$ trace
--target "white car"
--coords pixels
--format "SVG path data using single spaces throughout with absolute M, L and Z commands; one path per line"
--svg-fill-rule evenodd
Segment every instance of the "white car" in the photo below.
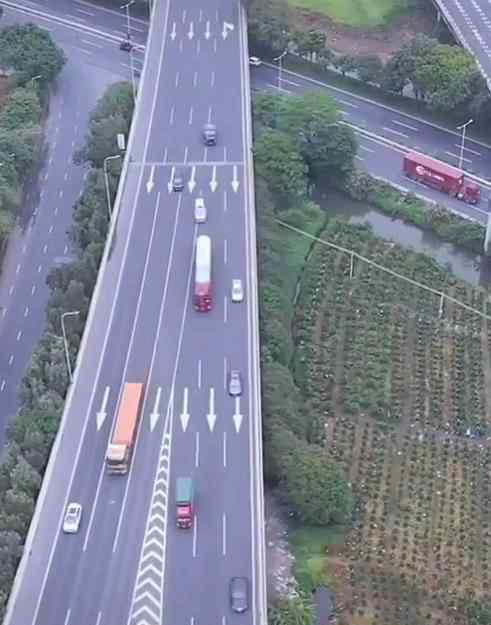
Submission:
M 80 525 L 82 513 L 82 508 L 81 504 L 72 502 L 68 504 L 63 524 L 63 532 L 72 534 L 78 532 Z
M 244 298 L 244 294 L 243 289 L 242 280 L 238 279 L 234 279 L 233 281 L 232 279 L 232 289 L 231 296 L 232 302 L 242 302 Z
M 259 57 L 253 56 L 249 58 L 249 65 L 252 66 L 258 67 L 258 66 L 262 65 L 262 61 Z
M 205 223 L 207 218 L 207 212 L 203 197 L 199 197 L 195 199 L 194 217 L 195 223 Z

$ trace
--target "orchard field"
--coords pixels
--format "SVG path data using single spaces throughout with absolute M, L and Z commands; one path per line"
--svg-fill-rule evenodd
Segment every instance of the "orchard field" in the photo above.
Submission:
M 430 259 L 374 237 L 367 229 L 332 221 L 321 237 L 327 241 L 355 251 L 385 267 L 441 291 L 465 304 L 468 308 L 391 275 L 349 254 L 318 243 L 314 245 L 304 271 L 296 305 L 293 329 L 296 348 L 293 365 L 296 380 L 311 411 L 319 417 L 326 453 L 344 465 L 357 500 L 353 523 L 341 552 L 328 565 L 328 576 L 338 589 L 338 601 L 343 607 L 339 622 L 354 625 L 466 625 L 465 610 L 470 601 L 491 600 L 491 450 L 487 441 L 491 411 L 491 317 L 491 301 L 485 292 L 460 282 Z

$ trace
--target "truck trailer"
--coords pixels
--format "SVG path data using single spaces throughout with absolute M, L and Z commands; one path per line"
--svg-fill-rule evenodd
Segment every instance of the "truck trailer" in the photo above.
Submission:
M 184 529 L 188 529 L 192 527 L 194 514 L 193 507 L 193 483 L 191 477 L 178 477 L 176 483 L 176 521 L 177 527 Z
M 200 235 L 197 239 L 196 244 L 195 267 L 194 304 L 195 310 L 202 312 L 207 312 L 211 310 L 212 306 L 212 260 L 211 241 L 209 236 L 205 235 Z
M 106 463 L 107 469 L 110 474 L 124 474 L 128 471 L 138 428 L 138 423 L 141 410 L 141 403 L 143 396 L 143 384 L 139 383 L 125 383 L 117 415 L 116 422 L 111 440 L 108 446 L 106 456 Z
M 471 204 L 477 204 L 480 199 L 480 187 L 466 178 L 463 171 L 436 159 L 416 152 L 410 152 L 404 156 L 403 165 L 404 174 L 409 178 L 433 188 Z

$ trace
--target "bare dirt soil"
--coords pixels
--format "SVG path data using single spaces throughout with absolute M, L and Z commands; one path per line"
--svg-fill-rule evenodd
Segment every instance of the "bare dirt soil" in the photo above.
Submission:
M 301 30 L 316 29 L 327 34 L 327 47 L 342 54 L 349 54 L 355 56 L 362 56 L 370 54 L 375 54 L 385 61 L 406 42 L 414 38 L 417 33 L 431 34 L 435 24 L 435 18 L 432 12 L 417 9 L 411 14 L 395 18 L 387 28 L 363 29 L 349 27 L 338 24 L 322 15 L 300 10 L 295 12 L 295 26 Z

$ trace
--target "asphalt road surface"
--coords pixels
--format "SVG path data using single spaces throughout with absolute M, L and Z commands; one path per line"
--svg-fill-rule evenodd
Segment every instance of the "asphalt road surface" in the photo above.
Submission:
M 254 209 L 253 202 L 245 26 L 235 5 L 225 0 L 215 0 L 202 10 L 190 0 L 178 2 L 157 2 L 132 137 L 109 254 L 104 260 L 62 425 L 53 451 L 5 625 L 44 625 L 48 623 L 99 625 L 152 623 L 265 623 L 264 553 Z M 145 381 L 146 387 L 139 432 L 129 476 L 107 476 L 103 459 L 124 381 Z M 214 309 L 209 313 L 195 313 L 191 302 L 194 246 L 198 231 L 210 234 L 213 244 Z M 197 495 L 194 529 L 186 532 L 175 528 L 173 500 L 175 480 L 180 474 L 193 476 Z M 228 581 L 233 575 L 247 575 L 251 585 L 250 610 L 245 616 L 234 615 L 229 608 Z M 80 534 L 66 537 L 60 530 L 66 503 L 75 500 L 85 507 Z M 244 389 L 240 399 L 228 397 L 225 378 L 232 367 L 242 372 Z M 218 126 L 218 146 L 204 148 L 200 136 L 203 123 L 212 120 Z M 201 194 L 210 214 L 207 223 L 198 227 L 193 221 L 193 201 Z M 231 279 L 243 278 L 246 300 L 239 305 L 230 303 Z M 182 195 L 168 191 L 168 183 L 178 167 L 185 174 L 186 187 Z
M 0 446 L 4 444 L 5 426 L 18 407 L 18 388 L 33 349 L 39 338 L 45 322 L 45 311 L 49 293 L 45 280 L 51 268 L 70 260 L 71 254 L 66 233 L 72 221 L 72 208 L 82 189 L 85 173 L 83 167 L 72 164 L 73 151 L 83 144 L 89 113 L 106 87 L 119 77 L 103 69 L 91 67 L 67 49 L 68 63 L 59 78 L 51 99 L 45 134 L 47 152 L 42 167 L 29 186 L 16 229 L 10 239 L 0 278 L 0 339 L 2 346 L 0 353 Z M 3 23 L 9 23 L 10 15 L 5 15 Z

